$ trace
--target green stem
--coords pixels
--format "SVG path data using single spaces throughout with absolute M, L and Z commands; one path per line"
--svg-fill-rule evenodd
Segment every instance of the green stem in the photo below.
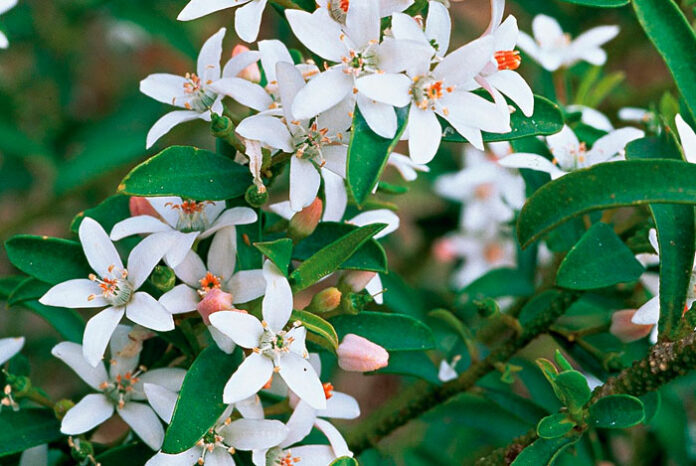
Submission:
M 271 0 L 271 2 L 276 4 L 281 7 L 288 9 L 296 9 L 301 10 L 302 8 L 291 0 Z
M 21 397 L 32 401 L 45 407 L 53 409 L 55 403 L 47 397 L 42 394 L 33 387 L 28 393 L 22 395 Z

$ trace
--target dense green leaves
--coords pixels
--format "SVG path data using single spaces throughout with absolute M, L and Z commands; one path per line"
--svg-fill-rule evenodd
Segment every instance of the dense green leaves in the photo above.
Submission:
M 329 466 L 358 466 L 358 462 L 354 458 L 346 456 L 338 458 L 329 464 L 331 465 Z
M 432 332 L 425 324 L 407 315 L 376 312 L 362 312 L 357 315 L 342 315 L 334 317 L 330 321 L 341 339 L 347 334 L 352 333 L 363 337 L 383 347 L 389 351 L 407 351 L 432 349 L 434 345 Z
M 638 424 L 644 420 L 644 411 L 643 404 L 638 398 L 628 395 L 620 394 L 618 395 L 612 395 L 601 398 L 595 403 L 589 407 L 589 424 L 595 427 L 606 428 L 627 428 Z
M 692 117 L 696 117 L 696 74 L 696 62 L 693 58 L 694 50 L 696 50 L 696 37 L 690 24 L 674 0 L 633 0 L 633 7 L 636 12 L 638 19 L 646 33 L 666 62 L 691 113 Z
M 89 217 L 95 220 L 109 233 L 115 224 L 124 219 L 130 216 L 129 202 L 130 197 L 122 195 L 115 195 L 106 199 L 96 206 L 79 213 L 72 221 L 70 227 L 71 231 L 77 233 L 83 218 Z
M 32 299 L 38 299 L 50 289 L 50 285 L 33 278 L 29 277 L 19 284 L 11 293 L 8 297 L 7 301 L 10 306 Z
M 248 169 L 228 158 L 209 151 L 187 146 L 174 146 L 166 149 L 134 168 L 123 180 L 119 188 L 120 193 L 142 196 L 167 196 L 171 195 L 198 200 L 222 200 L 234 198 L 243 195 L 251 182 L 251 176 Z
M 505 296 L 528 296 L 534 293 L 534 287 L 530 280 L 517 270 L 510 268 L 501 268 L 499 269 L 493 269 L 475 280 L 460 291 L 458 298 L 462 304 L 489 297 L 494 298 Z
M 292 258 L 296 260 L 306 260 L 315 254 L 321 249 L 331 244 L 340 238 L 358 229 L 356 226 L 343 223 L 323 222 L 317 226 L 313 234 L 299 242 L 295 247 L 292 253 Z M 363 244 L 352 256 L 340 265 L 341 269 L 371 271 L 385 273 L 388 271 L 386 253 L 380 244 L 375 239 L 370 239 Z
M 398 142 L 406 127 L 408 111 L 408 107 L 397 109 L 398 125 L 398 130 L 392 139 L 383 138 L 372 131 L 356 106 L 354 113 L 352 129 L 347 158 L 347 181 L 351 192 L 359 206 L 363 204 L 377 183 L 387 163 L 390 154 Z
M 560 437 L 552 439 L 546 439 L 542 438 L 538 439 L 528 447 L 523 450 L 511 464 L 514 466 L 550 466 L 563 450 L 578 441 L 579 437 L 575 436 L 571 437 Z
M 92 271 L 85 258 L 81 246 L 78 242 L 42 236 L 26 235 L 18 235 L 7 241 L 5 246 L 10 262 L 21 271 L 44 282 L 55 284 L 74 278 L 86 278 Z
M 110 449 L 96 457 L 96 459 L 101 466 L 121 466 L 127 464 L 143 464 L 153 455 L 151 449 L 143 443 L 138 442 L 136 443 L 130 443 Z
M 640 263 L 636 260 L 633 253 L 614 232 L 611 226 L 604 223 L 597 223 L 591 227 L 566 256 L 558 269 L 556 281 L 559 286 L 571 289 L 582 290 L 599 288 L 637 280 L 644 270 Z
M 571 3 L 591 7 L 612 8 L 624 6 L 628 4 L 630 0 L 561 0 L 567 3 Z
M 293 247 L 292 240 L 288 238 L 282 238 L 274 241 L 253 243 L 258 250 L 272 261 L 280 270 L 283 274 L 287 275 L 289 266 L 291 259 Z
M 290 276 L 295 290 L 301 290 L 315 283 L 336 270 L 347 260 L 366 242 L 386 227 L 384 224 L 370 224 L 355 230 L 351 232 L 322 248 L 302 263 Z
M 16 412 L 10 409 L 4 409 L 0 414 L 0 457 L 25 450 L 32 447 L 58 440 L 64 435 L 60 433 L 60 424 L 51 410 L 34 408 L 23 408 Z
M 537 434 L 542 438 L 548 439 L 560 437 L 569 432 L 576 424 L 564 413 L 557 413 L 545 417 L 540 420 L 537 426 Z
M 388 373 L 409 376 L 414 376 L 427 381 L 433 384 L 442 384 L 438 377 L 438 370 L 432 361 L 424 351 L 392 351 L 389 355 L 388 366 L 374 372 L 377 373 Z
M 307 336 L 310 341 L 313 341 L 319 344 L 325 348 L 335 352 L 339 344 L 337 334 L 333 326 L 328 322 L 322 318 L 310 312 L 302 311 L 293 311 L 291 317 L 291 321 L 301 321 L 307 330 L 318 337 L 317 339 L 313 339 L 310 334 Z
M 69 341 L 78 343 L 82 343 L 85 324 L 84 320 L 80 314 L 73 309 L 60 308 L 43 305 L 37 301 L 22 302 L 22 306 L 38 315 L 48 322 L 62 337 Z
M 590 399 L 591 393 L 588 384 L 584 376 L 578 371 L 571 370 L 559 373 L 553 381 L 554 390 L 562 403 L 569 408 L 571 413 L 579 411 Z
M 696 204 L 696 186 L 693 182 L 696 177 L 696 164 L 670 160 L 630 160 L 596 165 L 586 169 L 575 171 L 541 187 L 527 202 L 520 214 L 517 227 L 518 237 L 523 246 L 527 246 L 545 233 L 569 219 L 590 211 L 623 206 L 659 203 Z
M 488 142 L 507 141 L 531 136 L 548 135 L 554 134 L 560 131 L 563 125 L 563 117 L 561 112 L 557 105 L 545 98 L 540 96 L 535 96 L 535 103 L 534 114 L 528 118 L 518 109 L 511 115 L 511 132 L 502 134 L 490 133 L 483 133 L 483 141 Z M 448 124 L 444 120 L 440 120 L 443 126 L 443 140 L 451 142 L 466 142 L 467 140 L 458 133 Z
M 180 453 L 191 447 L 202 437 L 221 415 L 227 406 L 221 401 L 224 386 L 241 361 L 241 353 L 238 348 L 231 356 L 223 352 L 214 345 L 207 348 L 199 354 L 187 372 L 175 408 L 171 422 L 166 432 L 162 449 L 165 453 Z

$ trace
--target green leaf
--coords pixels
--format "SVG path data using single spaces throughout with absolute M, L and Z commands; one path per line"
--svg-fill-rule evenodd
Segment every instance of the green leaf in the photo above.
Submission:
M 614 8 L 624 6 L 628 4 L 630 0 L 561 0 L 567 3 L 575 4 L 592 7 L 609 8 Z
M 331 318 L 330 322 L 335 328 L 340 340 L 347 334 L 352 333 L 363 337 L 383 347 L 389 351 L 405 351 L 426 350 L 434 348 L 434 342 L 432 332 L 425 324 L 407 315 L 364 311 L 356 315 L 341 315 Z
M 539 96 L 535 96 L 534 101 L 534 114 L 527 119 L 518 107 L 511 115 L 511 132 L 502 134 L 490 133 L 483 133 L 483 140 L 486 142 L 508 141 L 531 136 L 548 135 L 557 133 L 562 129 L 564 121 L 563 116 L 558 106 L 546 98 Z M 443 140 L 450 142 L 467 142 L 467 140 L 458 133 L 446 121 L 441 119 L 441 123 L 443 127 Z
M 370 224 L 357 229 L 347 234 L 327 245 L 323 247 L 297 267 L 290 276 L 295 291 L 303 290 L 336 270 L 358 250 L 361 246 L 386 227 L 384 224 Z
M 23 408 L 16 412 L 5 408 L 0 414 L 0 456 L 3 456 L 23 451 L 29 448 L 61 439 L 63 435 L 60 431 L 60 423 L 56 418 L 52 410 L 40 408 Z
M 388 365 L 374 372 L 376 374 L 386 373 L 417 377 L 433 384 L 439 385 L 442 383 L 438 377 L 438 369 L 424 351 L 390 351 Z
M 644 414 L 645 412 L 645 417 L 643 422 L 646 424 L 650 423 L 659 411 L 662 403 L 661 396 L 659 391 L 655 391 L 653 392 L 649 392 L 641 396 L 640 399 L 643 404 Z
M 187 146 L 171 146 L 137 166 L 124 178 L 118 189 L 119 193 L 141 196 L 177 196 L 198 200 L 226 200 L 243 195 L 251 182 L 251 176 L 248 169 L 228 158 L 209 151 Z
M 479 300 L 486 298 L 495 298 L 505 296 L 529 296 L 534 293 L 534 287 L 533 283 L 516 269 L 508 268 L 501 268 L 492 270 L 478 278 L 460 291 L 458 297 L 458 303 L 464 304 Z
M 9 306 L 13 306 L 24 301 L 40 298 L 44 294 L 50 289 L 50 285 L 30 277 L 20 283 L 7 298 L 7 302 Z
M 291 316 L 291 321 L 295 321 L 299 320 L 306 327 L 308 331 L 318 336 L 318 340 L 313 340 L 308 337 L 312 341 L 333 352 L 337 350 L 339 342 L 337 333 L 332 325 L 322 318 L 310 312 L 293 310 Z
M 357 106 L 354 113 L 350 140 L 348 150 L 346 170 L 348 186 L 358 205 L 361 206 L 377 184 L 386 165 L 390 154 L 399 140 L 407 125 L 408 107 L 396 109 L 398 130 L 392 139 L 384 138 L 374 133 L 369 127 Z
M 611 226 L 601 222 L 595 224 L 587 231 L 576 245 L 571 249 L 562 262 L 557 273 L 556 282 L 558 286 L 576 290 L 586 290 L 606 287 L 620 283 L 635 282 L 645 270 L 635 258 L 633 253 L 616 234 Z
M 27 279 L 27 277 L 22 275 L 12 275 L 10 276 L 0 277 L 0 298 L 7 299 L 10 295 L 21 283 Z
M 343 457 L 337 458 L 337 459 L 332 462 L 331 462 L 329 466 L 358 466 L 358 464 L 357 460 L 351 457 L 345 456 Z
M 73 309 L 62 308 L 46 306 L 36 301 L 28 301 L 21 304 L 21 306 L 33 312 L 42 318 L 47 322 L 66 340 L 78 343 L 82 343 L 85 325 L 84 320 L 80 314 Z
M 223 388 L 242 360 L 241 352 L 238 348 L 233 354 L 229 355 L 221 351 L 215 344 L 207 348 L 199 354 L 186 374 L 175 408 L 171 422 L 166 432 L 162 448 L 163 452 L 172 454 L 182 452 L 193 446 L 209 429 L 221 415 L 227 406 L 222 401 Z
M 672 74 L 690 112 L 692 117 L 696 117 L 696 74 L 696 62 L 693 58 L 694 50 L 696 50 L 696 37 L 691 26 L 677 4 L 672 0 L 634 0 L 632 4 L 640 23 L 648 36 L 664 59 Z
M 308 237 L 299 242 L 295 247 L 292 253 L 292 258 L 296 260 L 306 260 L 315 254 L 321 249 L 329 245 L 340 238 L 358 229 L 356 226 L 343 223 L 327 222 L 322 222 L 317 227 L 313 233 Z M 340 269 L 372 271 L 382 273 L 388 273 L 386 253 L 380 244 L 375 239 L 371 239 L 366 242 L 347 260 L 342 263 Z
M 550 439 L 563 436 L 571 430 L 576 424 L 564 413 L 557 413 L 545 417 L 540 420 L 537 426 L 537 433 L 541 438 Z
M 634 426 L 642 422 L 645 418 L 643 403 L 636 397 L 629 395 L 620 394 L 616 395 L 611 395 L 601 398 L 589 407 L 589 416 L 588 423 L 594 427 L 605 428 L 615 428 L 620 429 Z
M 96 206 L 79 213 L 73 219 L 70 226 L 72 232 L 77 233 L 80 225 L 82 221 L 85 217 L 89 217 L 95 220 L 109 233 L 115 224 L 131 216 L 129 205 L 130 197 L 122 195 L 114 195 L 106 199 Z
M 556 349 L 554 356 L 554 358 L 556 362 L 561 369 L 562 371 L 573 370 L 575 370 L 574 369 L 567 359 L 564 357 L 560 350 Z
M 538 439 L 520 453 L 511 464 L 513 466 L 550 466 L 560 454 L 563 450 L 577 442 L 579 439 L 578 435 L 570 437 L 560 437 L 552 439 Z
M 550 361 L 546 359 L 542 358 L 535 359 L 536 364 L 542 372 L 545 378 L 552 384 L 553 384 L 555 380 L 559 373 L 555 365 Z
M 97 462 L 102 466 L 121 466 L 127 464 L 145 464 L 149 458 L 153 457 L 153 453 L 151 449 L 143 443 L 138 442 L 119 446 L 112 448 L 97 456 L 96 457 Z
M 693 182 L 696 177 L 696 165 L 680 161 L 656 159 L 654 160 L 631 160 L 600 164 L 570 173 L 539 188 L 522 209 L 518 219 L 517 230 L 519 241 L 525 247 L 553 228 L 570 219 L 591 211 L 616 207 L 660 203 L 696 204 L 696 186 Z
M 590 400 L 591 395 L 591 391 L 585 378 L 579 371 L 562 371 L 553 381 L 554 390 L 562 404 L 568 407 L 571 413 L 581 410 L 586 403 Z
M 292 240 L 288 238 L 282 238 L 274 241 L 264 242 L 257 242 L 253 244 L 259 251 L 267 257 L 280 269 L 283 274 L 287 276 L 289 264 L 291 260 L 293 245 Z
M 86 278 L 92 271 L 86 260 L 80 243 L 68 240 L 43 236 L 27 235 L 18 235 L 9 239 L 5 244 L 8 257 L 11 263 L 20 270 L 37 279 L 47 283 L 54 284 L 76 278 Z

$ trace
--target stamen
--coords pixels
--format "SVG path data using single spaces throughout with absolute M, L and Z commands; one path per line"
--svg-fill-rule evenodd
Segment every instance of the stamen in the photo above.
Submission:
M 515 70 L 519 68 L 521 63 L 521 57 L 519 51 L 512 51 L 501 51 L 495 52 L 494 57 L 498 64 L 498 70 Z

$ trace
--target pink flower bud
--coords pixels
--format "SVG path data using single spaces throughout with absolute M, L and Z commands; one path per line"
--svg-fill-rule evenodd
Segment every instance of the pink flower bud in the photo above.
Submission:
M 352 291 L 357 292 L 362 291 L 373 278 L 374 278 L 376 274 L 375 272 L 361 271 L 349 271 L 344 275 L 343 280 L 344 283 L 351 287 Z
M 612 316 L 612 321 L 610 329 L 610 332 L 623 342 L 628 343 L 643 338 L 651 333 L 653 325 L 648 325 L 636 324 L 631 321 L 636 311 L 632 309 L 615 311 Z
M 313 233 L 321 219 L 323 208 L 323 204 L 320 198 L 317 197 L 311 204 L 295 214 L 290 220 L 288 230 L 290 237 L 297 242 Z
M 433 253 L 435 257 L 439 262 L 444 263 L 448 263 L 453 261 L 456 257 L 456 252 L 451 240 L 447 238 L 441 238 L 434 243 L 433 249 Z
M 147 215 L 159 218 L 159 215 L 146 198 L 142 197 L 134 196 L 129 199 L 129 208 L 131 216 Z
M 365 372 L 373 371 L 388 366 L 389 353 L 382 347 L 364 338 L 354 334 L 347 334 L 343 339 L 337 350 L 338 360 L 339 365 L 344 371 Z
M 332 311 L 340 305 L 342 294 L 336 287 L 331 287 L 325 289 L 314 295 L 307 309 L 311 312 L 320 313 Z
M 257 63 L 253 63 L 241 71 L 237 76 L 243 79 L 256 83 L 260 82 L 261 78 L 261 74 Z M 247 52 L 250 50 L 248 47 L 242 44 L 237 44 L 233 49 L 232 54 L 232 58 L 242 53 Z
M 205 294 L 205 297 L 198 303 L 197 308 L 198 311 L 202 317 L 205 324 L 210 325 L 209 316 L 213 313 L 223 310 L 229 310 L 233 309 L 232 295 L 223 291 L 218 288 L 213 288 Z

